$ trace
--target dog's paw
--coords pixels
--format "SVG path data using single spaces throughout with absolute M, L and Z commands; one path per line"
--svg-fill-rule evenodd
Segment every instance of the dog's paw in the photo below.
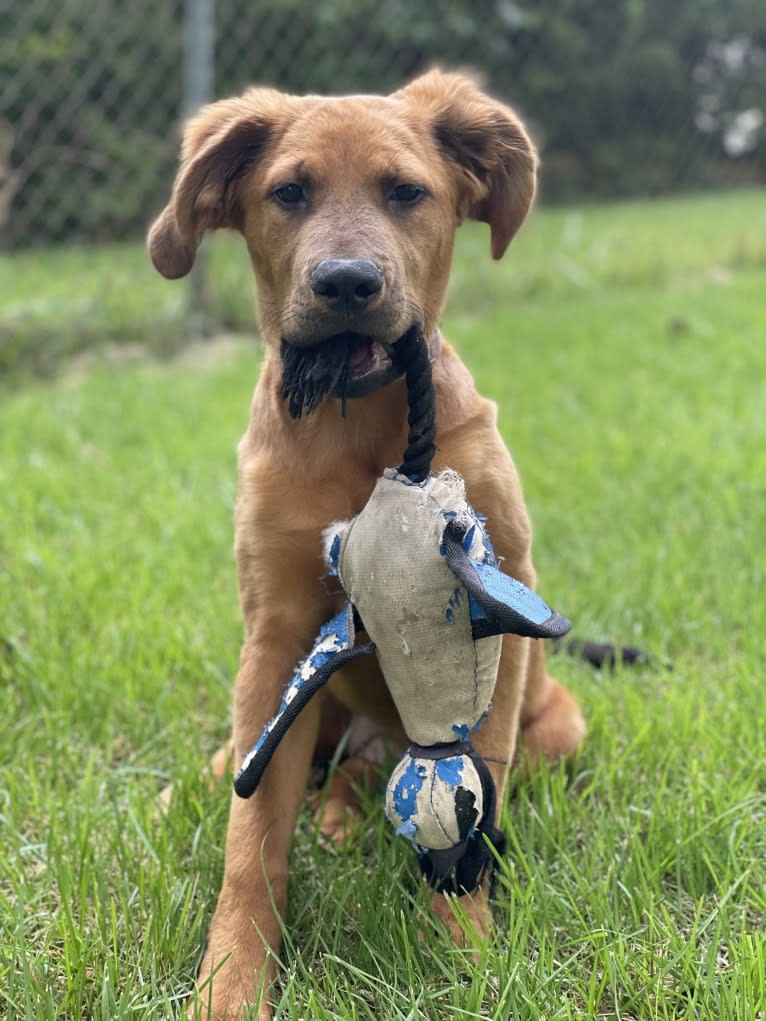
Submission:
M 222 972 L 215 974 L 211 983 L 210 979 L 199 979 L 193 994 L 188 1002 L 186 1013 L 187 1021 L 246 1021 L 254 1021 L 257 1015 L 258 1021 L 272 1021 L 273 1011 L 265 993 L 258 994 L 255 976 L 253 984 L 249 986 L 239 980 L 233 969 L 224 966 Z
M 340 846 L 349 838 L 359 821 L 361 805 L 360 791 L 374 781 L 378 774 L 377 766 L 361 758 L 351 758 L 342 763 L 332 775 L 323 789 L 312 795 L 311 802 L 315 822 L 324 843 Z
M 325 797 L 319 791 L 317 797 L 313 799 L 314 817 L 315 825 L 319 832 L 319 841 L 321 846 L 328 847 L 334 846 L 341 847 L 352 836 L 353 832 L 359 821 L 358 806 L 348 803 L 344 798 L 330 797 Z
M 276 970 L 276 958 L 258 934 L 268 927 L 275 928 L 277 919 L 262 916 L 259 925 L 250 911 L 240 912 L 233 909 L 242 905 L 235 892 L 224 890 L 212 922 L 207 946 L 200 966 L 193 993 L 187 1004 L 187 1018 L 196 1021 L 251 1021 L 271 1021 L 273 1011 L 269 1002 L 270 993 Z M 271 945 L 277 945 L 276 932 L 272 932 Z
M 461 897 L 434 892 L 431 898 L 431 908 L 439 923 L 447 932 L 456 947 L 470 949 L 474 957 L 478 960 L 487 941 L 491 937 L 494 927 L 494 922 L 487 894 L 484 888 L 480 887 L 472 893 Z
M 256 1015 L 254 1009 L 249 1009 L 247 1004 L 240 1003 L 239 1005 L 233 1004 L 229 1007 L 222 1004 L 214 1004 L 210 1007 L 194 1003 L 189 1008 L 187 1012 L 187 1021 L 243 1021 L 247 1017 L 249 1021 L 255 1021 Z M 273 1021 L 273 1010 L 269 1004 L 263 1003 L 257 1010 L 258 1021 Z
M 190 1021 L 243 1021 L 247 1017 L 249 1021 L 255 1021 L 256 1014 L 254 1009 L 250 1009 L 246 1003 L 238 1003 L 232 1002 L 229 1006 L 223 1003 L 203 1004 L 196 1000 L 188 1008 L 186 1018 Z M 258 1021 L 273 1021 L 273 1011 L 270 1005 L 263 1002 L 257 1009 L 257 1015 Z
M 582 742 L 586 732 L 586 725 L 576 699 L 566 688 L 551 678 L 544 700 L 531 718 L 522 722 L 520 746 L 517 754 L 522 763 L 533 764 L 541 762 L 554 763 L 573 754 Z

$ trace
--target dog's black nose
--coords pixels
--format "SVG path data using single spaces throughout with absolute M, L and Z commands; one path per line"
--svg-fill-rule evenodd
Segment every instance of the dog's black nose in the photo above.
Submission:
M 331 309 L 345 311 L 349 313 L 361 310 L 383 289 L 383 276 L 378 266 L 369 259 L 325 259 L 318 264 L 311 275 L 311 286 L 314 292 L 321 297 Z

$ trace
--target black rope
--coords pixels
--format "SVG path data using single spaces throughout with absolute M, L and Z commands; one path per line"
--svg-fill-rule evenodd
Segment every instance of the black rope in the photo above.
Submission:
M 342 334 L 326 341 L 309 347 L 295 346 L 283 340 L 281 348 L 282 366 L 282 382 L 281 397 L 288 400 L 288 410 L 293 419 L 300 419 L 304 413 L 311 414 L 329 393 L 339 394 L 342 402 L 342 415 L 346 413 L 346 395 L 353 345 L 349 334 Z
M 419 328 L 413 327 L 393 346 L 395 365 L 405 373 L 409 407 L 408 422 L 409 426 L 408 445 L 398 471 L 417 483 L 423 482 L 429 475 L 436 448 L 434 443 L 436 431 L 435 398 L 428 347 Z

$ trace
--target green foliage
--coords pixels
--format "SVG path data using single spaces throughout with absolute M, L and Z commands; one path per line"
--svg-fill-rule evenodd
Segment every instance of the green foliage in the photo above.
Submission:
M 4 246 L 37 246 L 46 241 L 83 237 L 99 241 L 138 232 L 148 220 L 147 206 L 153 207 L 171 180 L 177 152 L 175 129 L 181 106 L 182 4 L 159 5 L 143 0 L 127 5 L 116 0 L 106 0 L 95 5 L 87 0 L 68 0 L 60 4 L 25 4 L 23 11 L 7 4 L 0 7 L 0 77 L 6 85 L 0 100 L 0 144 L 7 138 L 15 185 L 9 218 L 0 222 L 0 239 Z M 0 185 L 6 175 L 0 165 Z
M 497 882 L 496 934 L 477 961 L 434 931 L 409 847 L 388 831 L 377 791 L 368 792 L 359 832 L 342 851 L 321 847 L 307 811 L 301 816 L 292 857 L 288 935 L 273 996 L 281 1017 L 329 1021 L 580 1020 L 584 1018 L 728 1021 L 756 1018 L 766 1010 L 766 921 L 762 634 L 766 379 L 763 198 L 735 196 L 542 211 L 513 244 L 507 261 L 491 265 L 485 229 L 462 231 L 445 329 L 500 412 L 500 424 L 519 465 L 536 530 L 536 561 L 547 596 L 575 620 L 578 633 L 641 644 L 659 658 L 652 667 L 602 676 L 561 657 L 551 667 L 581 698 L 591 731 L 575 765 L 515 782 L 503 816 L 511 843 Z M 0 972 L 0 1015 L 16 1021 L 156 1021 L 177 1015 L 193 978 L 221 876 L 229 785 L 209 789 L 200 776 L 210 753 L 227 734 L 231 683 L 242 633 L 231 549 L 236 440 L 244 429 L 259 358 L 250 345 L 203 344 L 172 362 L 76 365 L 56 382 L 32 383 L 0 399 Z M 167 818 L 153 819 L 156 792 L 171 778 L 177 790 Z M 84 266 L 63 260 L 57 267 L 62 288 L 76 289 Z
M 256 81 L 298 92 L 384 91 L 395 87 L 434 63 L 483 70 L 492 91 L 520 108 L 529 119 L 544 156 L 543 189 L 547 198 L 657 193 L 681 187 L 762 181 L 766 172 L 766 126 L 749 132 L 736 155 L 723 142 L 738 134 L 739 116 L 748 109 L 762 115 L 766 82 L 766 7 L 758 0 L 678 0 L 670 16 L 666 0 L 537 0 L 484 0 L 437 0 L 431 4 L 391 0 L 328 0 L 314 5 L 301 0 L 262 0 L 255 11 L 238 0 L 216 0 L 216 95 L 226 95 Z M 65 238 L 111 239 L 142 231 L 167 194 L 175 163 L 178 121 L 182 113 L 183 4 L 68 1 L 64 4 L 25 4 L 22 17 L 10 4 L 0 10 L 0 76 L 9 83 L 0 100 L 0 162 L 9 148 L 9 167 L 0 166 L 0 197 L 4 179 L 12 181 L 10 214 L 2 224 L 4 244 L 18 246 Z

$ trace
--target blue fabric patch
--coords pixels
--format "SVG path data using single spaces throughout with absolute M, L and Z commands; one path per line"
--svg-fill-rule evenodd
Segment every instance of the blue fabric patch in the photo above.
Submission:
M 496 600 L 510 607 L 535 624 L 542 624 L 552 616 L 553 612 L 540 596 L 521 582 L 503 573 L 497 568 L 471 560 L 487 593 Z M 473 616 L 473 599 L 472 601 L 472 618 Z
M 469 609 L 471 621 L 473 623 L 486 619 L 486 614 L 484 609 L 470 593 L 469 595 Z
M 351 647 L 353 643 L 351 632 L 353 624 L 353 612 L 350 604 L 345 604 L 339 613 L 321 627 L 314 644 L 314 648 L 308 659 L 314 671 L 324 665 L 339 652 Z M 315 650 L 331 636 L 334 638 L 329 649 Z
M 461 586 L 456 586 L 453 591 L 452 595 L 448 601 L 448 607 L 445 612 L 445 618 L 448 624 L 452 624 L 454 617 L 454 611 L 459 608 L 461 600 L 462 592 Z
M 484 563 L 490 566 L 497 566 L 498 562 L 489 534 L 486 527 L 487 516 L 478 512 L 469 504 L 467 508 L 468 513 L 474 521 L 479 530 L 481 536 L 484 549 Z
M 498 561 L 492 542 L 486 529 L 482 529 L 483 542 L 485 553 L 485 558 L 484 562 L 486 565 L 495 567 L 498 565 Z
M 237 775 L 243 773 L 257 754 L 287 708 L 304 685 L 310 681 L 316 671 L 339 653 L 353 646 L 353 610 L 351 604 L 347 602 L 338 614 L 322 626 L 316 639 L 311 653 L 299 663 L 284 691 L 276 714 L 264 728 L 256 743 L 244 759 Z M 323 643 L 326 648 L 318 649 Z
M 454 790 L 460 785 L 462 779 L 463 767 L 463 762 L 462 757 L 454 757 L 452 758 L 439 760 L 436 764 L 436 773 L 438 778 Z
M 339 534 L 336 534 L 333 539 L 329 553 L 330 566 L 337 571 L 338 567 L 341 547 L 341 538 Z
M 408 819 L 397 827 L 395 831 L 396 835 L 403 837 L 412 843 L 416 845 L 417 827 L 411 819 Z
M 468 740 L 469 734 L 469 727 L 465 724 L 454 724 L 452 729 L 458 740 L 464 742 Z
M 415 812 L 417 808 L 417 798 L 423 786 L 426 770 L 423 764 L 419 765 L 411 758 L 407 768 L 399 778 L 394 789 L 392 797 L 394 808 L 400 818 L 407 822 Z

